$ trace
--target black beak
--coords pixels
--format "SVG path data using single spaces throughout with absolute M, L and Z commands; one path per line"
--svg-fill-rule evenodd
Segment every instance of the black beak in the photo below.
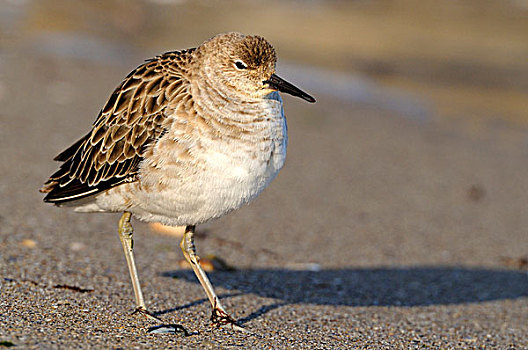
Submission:
M 292 84 L 286 81 L 274 74 L 272 74 L 269 80 L 262 81 L 264 84 L 268 84 L 271 89 L 277 90 L 281 92 L 287 93 L 293 96 L 299 97 L 311 103 L 317 102 L 312 96 L 311 96 L 298 88 Z

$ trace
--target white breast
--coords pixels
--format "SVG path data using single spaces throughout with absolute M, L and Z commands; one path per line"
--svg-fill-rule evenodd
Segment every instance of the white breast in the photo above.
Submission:
M 214 140 L 206 140 L 203 145 L 207 150 L 200 155 L 205 165 L 205 170 L 200 175 L 201 179 L 195 182 L 201 188 L 199 197 L 204 199 L 200 214 L 199 221 L 204 221 L 221 216 L 232 210 L 236 209 L 252 200 L 265 189 L 276 176 L 284 163 L 286 155 L 287 134 L 286 123 L 282 110 L 281 101 L 275 101 L 271 110 L 273 117 L 263 125 L 259 125 L 245 140 L 230 140 L 226 141 Z M 189 213 L 190 217 L 196 213 Z

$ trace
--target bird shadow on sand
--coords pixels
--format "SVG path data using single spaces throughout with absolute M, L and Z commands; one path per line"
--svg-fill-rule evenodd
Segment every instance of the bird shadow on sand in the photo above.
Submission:
M 234 291 L 219 297 L 225 298 L 243 294 L 253 294 L 263 297 L 276 299 L 277 303 L 264 306 L 240 321 L 241 325 L 278 307 L 289 304 L 341 305 L 350 306 L 419 306 L 473 303 L 496 300 L 521 298 L 528 296 L 528 274 L 522 271 L 499 269 L 424 266 L 424 267 L 326 269 L 317 271 L 278 269 L 255 269 L 213 272 L 209 274 L 212 285 Z M 194 283 L 198 283 L 192 271 L 179 270 L 164 272 L 162 276 L 186 280 Z M 203 299 L 187 305 L 187 308 L 207 300 Z

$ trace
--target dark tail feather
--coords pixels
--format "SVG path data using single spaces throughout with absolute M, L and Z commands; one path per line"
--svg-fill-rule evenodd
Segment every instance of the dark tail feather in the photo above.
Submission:
M 124 182 L 134 179 L 134 174 L 129 171 L 130 167 L 138 165 L 140 159 L 136 157 L 128 159 L 121 163 L 116 162 L 112 164 L 108 164 L 99 171 L 104 172 L 99 178 L 104 178 L 110 173 L 106 180 L 96 182 L 92 180 L 97 176 L 95 169 L 89 167 L 89 163 L 83 161 L 84 157 L 91 157 L 92 148 L 88 144 L 88 151 L 83 150 L 91 135 L 89 133 L 55 157 L 54 160 L 63 162 L 57 171 L 51 175 L 47 182 L 40 188 L 40 192 L 47 194 L 43 200 L 49 203 L 53 203 L 57 205 L 91 196 L 107 190 Z
M 51 188 L 43 200 L 49 203 L 53 203 L 59 205 L 68 202 L 73 201 L 94 195 L 115 186 L 120 183 L 125 182 L 127 178 L 116 178 L 101 182 L 96 186 L 90 186 L 86 183 L 81 183 L 78 179 L 74 179 L 66 185 L 61 187 L 57 182 Z

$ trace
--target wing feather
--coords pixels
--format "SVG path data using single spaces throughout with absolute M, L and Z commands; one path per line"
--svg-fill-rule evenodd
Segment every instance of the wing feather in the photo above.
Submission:
M 41 188 L 41 192 L 47 193 L 44 201 L 58 204 L 94 195 L 125 182 L 136 181 L 140 163 L 147 147 L 155 143 L 165 131 L 163 123 L 168 105 L 176 100 L 175 91 L 187 91 L 183 87 L 186 83 L 186 71 L 181 62 L 188 62 L 193 49 L 189 50 L 169 52 L 147 61 L 131 72 L 115 90 L 101 110 L 89 133 L 58 155 L 55 160 L 63 162 L 59 168 Z

